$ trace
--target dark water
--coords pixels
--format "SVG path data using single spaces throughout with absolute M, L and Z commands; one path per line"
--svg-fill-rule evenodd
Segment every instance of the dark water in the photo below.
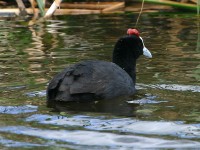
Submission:
M 133 14 L 97 15 L 69 16 L 61 16 L 45 22 L 33 27 L 27 27 L 25 21 L 17 19 L 1 18 L 0 23 L 0 145 L 1 149 L 84 149 L 145 149 L 149 148 L 154 149 L 198 149 L 200 146 L 200 34 L 198 20 L 195 14 L 143 14 L 140 20 L 139 27 L 146 46 L 153 53 L 153 59 L 147 59 L 142 57 L 138 60 L 137 71 L 137 87 L 138 91 L 136 95 L 127 101 L 119 99 L 114 102 L 102 102 L 87 104 L 80 104 L 58 105 L 56 110 L 46 107 L 45 94 L 45 90 L 48 82 L 55 74 L 68 65 L 82 60 L 97 59 L 110 61 L 112 51 L 115 41 L 126 33 L 127 28 L 134 26 L 137 15 Z

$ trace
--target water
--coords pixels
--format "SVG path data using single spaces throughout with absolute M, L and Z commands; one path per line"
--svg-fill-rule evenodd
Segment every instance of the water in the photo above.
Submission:
M 148 14 L 148 13 L 141 16 L 139 24 L 139 29 L 147 47 L 153 53 L 153 59 L 147 59 L 142 57 L 138 60 L 137 71 L 137 87 L 138 91 L 136 95 L 128 100 L 118 99 L 114 102 L 106 102 L 104 101 L 86 104 L 82 103 L 71 103 L 64 106 L 58 103 L 55 109 L 46 107 L 45 90 L 49 80 L 58 72 L 65 67 L 82 60 L 95 59 L 110 61 L 113 47 L 117 39 L 121 36 L 125 34 L 128 28 L 134 26 L 138 14 L 91 15 L 69 16 L 60 16 L 33 27 L 27 27 L 25 21 L 17 19 L 1 18 L 0 23 L 0 145 L 1 149 L 92 149 L 145 149 L 149 148 L 154 149 L 198 149 L 200 145 L 200 105 L 199 101 L 200 93 L 200 44 L 198 24 L 198 20 L 195 14 L 170 14 L 160 13 Z

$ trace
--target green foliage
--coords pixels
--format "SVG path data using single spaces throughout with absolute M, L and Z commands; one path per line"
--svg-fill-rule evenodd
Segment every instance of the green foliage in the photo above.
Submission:
M 197 6 L 196 5 L 192 5 L 181 3 L 176 2 L 178 3 L 176 3 L 172 1 L 157 0 L 145 0 L 145 2 L 153 3 L 158 4 L 167 5 L 178 8 L 183 9 L 185 9 L 195 11 L 197 10 Z
M 45 14 L 45 5 L 43 1 L 44 0 L 37 0 L 38 5 L 42 16 L 46 15 Z

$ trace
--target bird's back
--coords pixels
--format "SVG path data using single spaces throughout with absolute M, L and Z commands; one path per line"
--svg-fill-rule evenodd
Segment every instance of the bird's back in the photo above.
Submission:
M 78 101 L 102 99 L 111 99 L 120 96 L 124 96 L 134 94 L 135 90 L 135 86 L 132 80 L 128 74 L 121 68 L 115 64 L 111 62 L 99 61 L 84 61 L 71 66 L 65 69 L 60 73 L 58 74 L 51 80 L 47 89 L 47 97 L 48 101 Z

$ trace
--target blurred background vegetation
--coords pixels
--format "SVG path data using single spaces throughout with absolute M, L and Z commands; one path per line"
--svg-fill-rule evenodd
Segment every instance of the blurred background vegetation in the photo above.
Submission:
M 123 7 L 118 7 L 112 11 L 110 11 L 110 13 L 114 13 L 117 11 L 138 11 L 141 7 L 141 3 L 143 0 L 62 0 L 62 4 L 60 6 L 59 1 L 59 0 L 9 0 L 0 0 L 0 7 L 1 9 L 10 8 L 15 8 L 19 7 L 19 8 L 23 7 L 28 8 L 38 8 L 40 9 L 40 13 L 44 16 L 45 9 L 44 8 L 44 2 L 46 8 L 50 8 L 50 7 L 55 1 L 57 5 L 59 5 L 61 9 L 81 9 L 80 14 L 84 13 L 82 11 L 83 9 L 88 10 L 94 10 L 98 9 L 98 7 L 91 7 L 91 5 L 99 5 L 99 9 L 100 9 L 101 4 L 107 2 L 106 5 L 110 4 L 111 7 L 114 7 L 115 4 L 120 3 L 124 3 Z M 151 11 L 149 12 L 156 11 L 173 11 L 178 8 L 180 12 L 184 11 L 188 11 L 199 12 L 199 8 L 200 6 L 199 2 L 200 0 L 144 0 L 144 7 L 144 11 Z M 65 11 L 60 10 L 60 14 L 67 14 L 67 12 Z M 75 6 L 69 5 L 69 3 L 73 4 L 77 4 Z M 19 6 L 20 4 L 18 3 L 23 3 L 24 6 Z M 96 13 L 98 12 L 92 11 L 91 11 L 91 15 L 92 13 Z M 0 13 L 1 16 L 2 14 L 2 9 Z M 7 13 L 10 11 L 6 11 Z M 70 12 L 70 14 L 74 14 L 72 13 Z M 86 12 L 89 13 L 88 11 Z

